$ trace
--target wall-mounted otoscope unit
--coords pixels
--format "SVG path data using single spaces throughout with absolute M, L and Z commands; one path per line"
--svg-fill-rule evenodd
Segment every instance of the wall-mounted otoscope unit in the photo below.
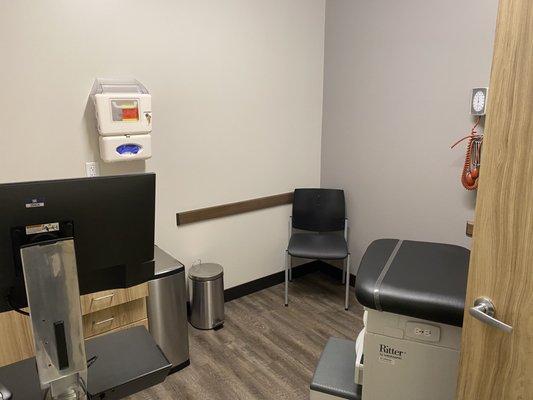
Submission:
M 101 158 L 106 162 L 113 162 L 146 159 L 151 157 L 151 142 L 152 120 L 151 96 L 146 88 L 138 81 L 134 79 L 128 79 L 122 80 L 97 78 L 94 83 L 91 94 L 94 103 L 99 135 L 99 145 Z

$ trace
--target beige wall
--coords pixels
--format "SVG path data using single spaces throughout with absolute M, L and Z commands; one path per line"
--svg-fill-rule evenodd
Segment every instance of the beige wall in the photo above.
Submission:
M 188 265 L 196 260 L 221 262 L 226 270 L 226 288 L 281 270 L 289 206 L 177 228 L 175 224 L 175 212 L 288 191 L 295 187 L 320 185 L 345 188 L 351 222 L 351 246 L 356 266 L 365 247 L 376 237 L 399 237 L 470 245 L 464 234 L 465 220 L 472 217 L 475 197 L 460 187 L 459 176 L 465 149 L 449 150 L 449 144 L 469 130 L 472 120 L 468 113 L 469 89 L 488 84 L 497 1 L 375 0 L 328 0 L 325 14 L 325 0 L 130 1 L 22 0 L 0 2 L 0 74 L 2 78 L 0 182 L 84 176 L 84 162 L 98 159 L 97 137 L 88 96 L 94 77 L 132 76 L 144 83 L 152 92 L 154 116 L 153 157 L 150 161 L 100 166 L 102 174 L 155 171 L 158 176 L 156 241 Z
M 426 0 L 382 1 L 328 0 L 326 8 L 326 29 L 322 161 L 322 186 L 346 189 L 349 216 L 351 220 L 350 244 L 356 267 L 367 245 L 374 239 L 388 237 L 445 242 L 468 246 L 470 241 L 465 235 L 465 222 L 473 216 L 475 195 L 464 190 L 460 184 L 459 178 L 464 160 L 464 146 L 450 151 L 451 143 L 469 132 L 473 120 L 469 115 L 469 97 L 471 87 L 488 86 L 497 6 L 497 0 L 449 1 Z
M 298 186 L 315 186 L 320 184 L 320 153 L 322 109 L 324 26 L 324 0 L 218 0 L 96 1 L 18 0 L 0 3 L 0 75 L 2 79 L 0 99 L 1 135 L 0 182 L 85 176 L 85 161 L 98 159 L 96 133 L 88 95 L 95 77 L 132 76 L 145 84 L 153 95 L 154 128 L 153 135 L 153 158 L 146 162 L 100 166 L 102 174 L 150 171 L 157 172 L 157 243 L 188 265 L 195 260 L 220 262 L 226 270 L 226 288 L 279 271 L 287 235 L 286 223 L 290 207 L 282 207 L 179 228 L 175 224 L 175 212 L 289 191 Z

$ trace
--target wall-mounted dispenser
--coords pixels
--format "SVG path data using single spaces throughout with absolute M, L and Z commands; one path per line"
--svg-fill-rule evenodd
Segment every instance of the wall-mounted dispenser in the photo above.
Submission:
M 95 108 L 98 132 L 99 131 L 99 145 L 101 158 L 106 162 L 113 162 L 146 159 L 151 157 L 151 141 L 152 121 L 151 96 L 145 87 L 135 79 L 124 80 L 112 79 L 103 79 L 97 78 L 94 83 L 91 93 Z

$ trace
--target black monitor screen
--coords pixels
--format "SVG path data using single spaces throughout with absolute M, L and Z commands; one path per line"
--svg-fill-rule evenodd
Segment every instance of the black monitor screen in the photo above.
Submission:
M 19 250 L 21 246 L 57 238 L 73 237 L 75 244 L 80 293 L 85 294 L 109 289 L 129 287 L 147 281 L 153 277 L 155 194 L 155 174 L 139 174 L 117 176 L 0 184 L 0 312 L 27 306 Z

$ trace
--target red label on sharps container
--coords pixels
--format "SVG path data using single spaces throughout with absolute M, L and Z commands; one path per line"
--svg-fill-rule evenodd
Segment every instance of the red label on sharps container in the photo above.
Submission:
M 139 119 L 138 114 L 138 108 L 136 107 L 134 108 L 126 108 L 122 109 L 122 119 L 125 120 L 137 120 Z

